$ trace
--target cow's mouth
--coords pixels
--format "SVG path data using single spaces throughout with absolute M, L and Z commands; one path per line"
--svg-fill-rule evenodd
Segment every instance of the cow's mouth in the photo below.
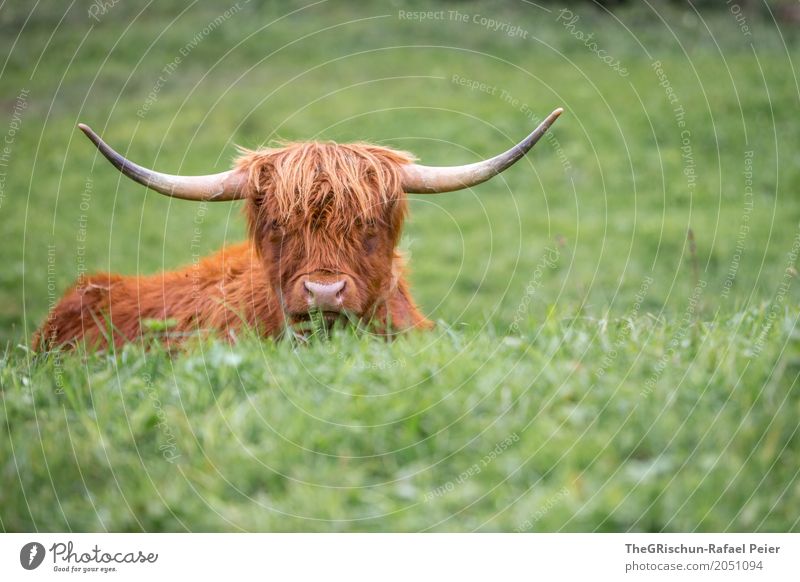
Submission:
M 293 327 L 299 330 L 315 331 L 321 329 L 331 329 L 335 327 L 346 325 L 351 319 L 352 315 L 345 312 L 324 310 L 291 314 L 291 323 Z

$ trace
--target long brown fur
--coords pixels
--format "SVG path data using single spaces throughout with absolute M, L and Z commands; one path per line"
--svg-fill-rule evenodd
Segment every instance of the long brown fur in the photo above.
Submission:
M 228 247 L 192 266 L 140 278 L 98 273 L 78 281 L 55 306 L 33 338 L 34 350 L 70 347 L 83 340 L 88 346 L 101 348 L 135 341 L 148 331 L 148 320 L 168 321 L 170 342 L 198 333 L 212 332 L 234 340 L 245 324 L 266 336 L 275 336 L 309 310 L 301 291 L 303 278 L 313 274 L 315 281 L 344 277 L 349 283 L 344 308 L 385 331 L 431 327 L 414 304 L 405 279 L 403 262 L 396 249 L 408 208 L 398 169 L 414 159 L 408 154 L 368 144 L 342 145 L 309 141 L 274 149 L 244 152 L 235 166 L 248 174 L 248 193 L 245 205 L 249 235 L 247 242 Z

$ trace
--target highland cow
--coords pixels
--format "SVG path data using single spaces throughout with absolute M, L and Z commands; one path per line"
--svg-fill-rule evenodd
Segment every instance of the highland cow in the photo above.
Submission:
M 243 152 L 231 171 L 205 176 L 166 175 L 142 167 L 120 156 L 86 125 L 78 126 L 113 165 L 130 179 L 167 196 L 196 201 L 244 200 L 249 234 L 247 242 L 228 247 L 194 265 L 179 270 L 142 277 L 97 274 L 81 278 L 54 307 L 32 342 L 36 350 L 70 347 L 81 341 L 92 347 L 118 346 L 144 337 L 149 319 L 166 323 L 171 340 L 200 332 L 213 332 L 233 340 L 245 325 L 266 336 L 276 336 L 316 314 L 330 326 L 343 319 L 371 323 L 373 329 L 386 334 L 414 328 L 426 329 L 432 326 L 413 302 L 405 275 L 405 264 L 397 248 L 407 210 L 406 194 L 449 192 L 478 185 L 505 170 L 530 151 L 563 110 L 555 110 L 522 142 L 494 158 L 463 166 L 435 167 L 418 165 L 411 154 L 369 144 L 297 143 L 278 148 Z

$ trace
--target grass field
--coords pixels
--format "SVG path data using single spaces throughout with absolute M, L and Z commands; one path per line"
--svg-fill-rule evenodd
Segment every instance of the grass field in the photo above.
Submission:
M 0 7 L 0 110 L 0 215 L 5 239 L 0 254 L 0 338 L 7 344 L 0 366 L 0 530 L 210 530 L 797 531 L 800 502 L 800 414 L 797 255 L 800 248 L 798 30 L 772 21 L 766 9 L 739 20 L 726 8 L 705 13 L 658 4 L 607 12 L 581 4 L 563 12 L 559 4 L 460 2 L 441 4 L 442 16 L 419 21 L 420 3 L 240 3 L 77 3 Z M 438 328 L 389 343 L 347 332 L 306 345 L 247 338 L 234 346 L 199 340 L 177 355 L 132 346 L 116 354 L 33 355 L 26 346 L 50 305 L 83 270 L 149 274 L 193 261 L 198 227 L 202 254 L 245 236 L 237 204 L 198 205 L 162 197 L 121 178 L 74 128 L 82 120 L 138 162 L 172 173 L 208 173 L 227 169 L 238 145 L 252 148 L 279 139 L 366 140 L 412 151 L 426 164 L 468 163 L 508 148 L 558 105 L 567 109 L 547 139 L 502 177 L 463 193 L 413 197 L 402 246 L 411 257 L 413 294 Z

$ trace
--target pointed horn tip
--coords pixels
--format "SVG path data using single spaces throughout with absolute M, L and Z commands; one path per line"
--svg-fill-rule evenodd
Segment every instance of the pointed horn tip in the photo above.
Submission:
M 77 127 L 93 142 L 99 139 L 99 136 L 87 125 L 82 123 L 78 123 Z

